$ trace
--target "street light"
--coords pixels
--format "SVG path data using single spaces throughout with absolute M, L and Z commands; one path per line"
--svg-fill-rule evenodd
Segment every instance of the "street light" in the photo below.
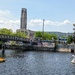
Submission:
M 42 33 L 43 31 L 43 36 L 42 36 L 44 40 L 44 23 L 45 19 L 43 19 L 43 28 Z
M 75 44 L 75 28 L 73 28 L 74 32 L 74 37 L 73 35 L 74 41 Z M 72 25 L 75 27 L 75 24 Z

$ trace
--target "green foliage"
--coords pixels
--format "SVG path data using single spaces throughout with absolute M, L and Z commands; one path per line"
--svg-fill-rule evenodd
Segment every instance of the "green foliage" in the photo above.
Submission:
M 73 42 L 73 37 L 72 36 L 68 36 L 67 43 L 69 43 L 69 44 Z
M 26 38 L 27 37 L 25 33 L 23 32 L 19 32 L 19 31 L 13 34 L 15 36 Z
M 27 37 L 25 33 L 23 32 L 19 32 L 19 31 L 14 33 L 11 29 L 2 28 L 1 30 L 0 28 L 0 34 L 4 34 L 9 35 L 16 36 L 20 37 L 25 38 Z
M 44 39 L 47 40 L 52 40 L 52 38 L 56 40 L 57 38 L 58 37 L 54 34 L 46 33 L 44 33 Z
M 40 38 L 44 39 L 45 40 L 52 40 L 53 37 L 56 41 L 57 37 L 55 34 L 52 34 L 44 32 L 44 37 L 41 31 L 40 33 L 39 31 L 37 32 L 35 32 L 35 38 L 39 37 Z
M 16 45 L 15 41 L 11 41 L 11 45 Z
M 0 44 L 3 44 L 2 40 L 1 42 L 0 40 Z
M 0 29 L 0 34 L 4 34 L 11 35 L 13 34 L 13 31 L 10 29 L 2 28 L 4 29 Z
M 43 38 L 42 37 L 42 32 L 38 31 L 39 32 L 35 32 L 35 37 Z
M 62 36 L 62 38 L 66 38 L 66 36 Z

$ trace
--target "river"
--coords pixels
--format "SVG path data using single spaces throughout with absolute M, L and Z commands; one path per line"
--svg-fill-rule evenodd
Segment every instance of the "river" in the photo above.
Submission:
M 45 52 L 41 51 L 26 51 L 10 50 L 6 50 L 5 53 L 4 58 L 5 56 L 6 61 L 2 63 L 0 63 L 0 75 L 75 75 L 75 64 L 73 64 L 70 62 L 72 59 L 72 54 L 74 53 L 65 53 L 55 52 L 43 51 Z M 0 52 L 0 56 L 2 56 L 1 51 Z

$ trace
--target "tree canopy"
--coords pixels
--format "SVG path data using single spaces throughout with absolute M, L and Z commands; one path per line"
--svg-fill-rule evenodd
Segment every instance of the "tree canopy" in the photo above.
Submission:
M 2 34 L 13 35 L 13 31 L 10 29 L 3 28 L 1 29 L 0 30 L 0 34 Z
M 9 29 L 4 28 L 0 29 L 0 34 L 4 34 L 8 35 L 21 37 L 26 38 L 27 36 L 25 32 L 19 32 L 21 31 L 15 32 L 14 32 L 10 29 Z
M 44 32 L 44 36 L 42 32 L 38 31 L 39 32 L 35 32 L 35 38 L 38 38 L 36 37 L 46 40 L 52 40 L 52 38 L 56 40 L 57 38 L 58 37 L 54 34 L 49 34 L 51 33 Z
M 68 36 L 67 43 L 69 43 L 69 44 L 73 42 L 73 37 L 72 36 Z
M 16 36 L 26 38 L 27 37 L 25 32 L 18 32 L 20 31 L 17 32 L 12 35 Z

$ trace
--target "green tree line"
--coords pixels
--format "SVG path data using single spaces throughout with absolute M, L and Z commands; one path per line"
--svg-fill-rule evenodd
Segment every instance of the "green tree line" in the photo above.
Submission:
M 12 29 L 2 28 L 0 30 L 0 34 L 3 34 L 8 35 L 21 37 L 25 38 L 29 37 L 26 35 L 26 33 L 18 31 L 17 32 L 13 32 L 13 30 Z M 54 34 L 49 34 L 51 33 L 44 32 L 44 35 L 43 32 L 37 31 L 37 33 L 36 31 L 34 35 L 36 39 L 37 38 L 38 38 L 46 40 L 52 40 L 52 38 L 55 40 L 57 40 L 57 36 Z M 67 43 L 69 43 L 69 44 L 73 42 L 75 39 L 74 40 L 73 36 L 68 36 L 67 39 Z
M 38 31 L 39 32 L 35 32 L 35 38 L 37 38 L 37 37 L 44 40 L 52 40 L 52 37 L 55 41 L 57 38 L 58 37 L 54 34 L 52 34 L 45 32 L 44 31 L 44 35 L 42 32 Z
M 4 28 L 0 29 L 0 34 L 3 34 L 8 35 L 21 37 L 26 38 L 27 37 L 26 33 L 18 31 L 17 32 L 13 32 L 13 30 Z

